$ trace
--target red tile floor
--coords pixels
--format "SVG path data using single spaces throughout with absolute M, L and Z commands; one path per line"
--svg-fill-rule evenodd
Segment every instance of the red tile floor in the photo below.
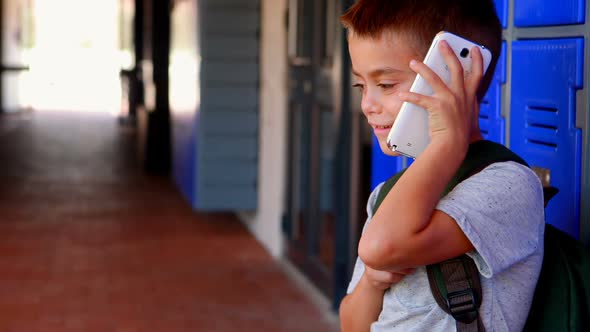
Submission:
M 233 215 L 195 214 L 167 178 L 143 175 L 135 165 L 134 133 L 117 125 L 114 118 L 107 115 L 38 112 L 15 115 L 0 115 L 0 332 L 137 331 L 335 331 L 334 323 L 327 322 L 324 315 L 249 234 Z

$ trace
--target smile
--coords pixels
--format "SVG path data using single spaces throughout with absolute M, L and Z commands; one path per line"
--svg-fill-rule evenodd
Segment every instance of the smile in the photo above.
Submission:
M 393 126 L 391 125 L 387 125 L 383 126 L 379 125 L 374 125 L 374 128 L 377 129 L 389 129 Z

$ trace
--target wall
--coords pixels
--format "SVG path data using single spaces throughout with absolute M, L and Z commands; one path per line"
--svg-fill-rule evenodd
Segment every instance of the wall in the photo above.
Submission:
M 283 241 L 281 227 L 281 221 L 285 198 L 286 186 L 287 102 L 287 37 L 285 25 L 285 12 L 287 5 L 287 0 L 261 0 L 261 18 L 260 97 L 259 158 L 258 195 L 258 207 L 256 213 L 241 213 L 242 220 L 261 243 L 273 256 L 280 257 L 283 251 Z
M 260 0 L 193 0 L 176 2 L 172 20 L 172 47 L 170 72 L 173 77 L 170 92 L 172 112 L 173 160 L 174 179 L 195 210 L 211 212 L 254 211 L 257 206 L 257 195 L 259 116 L 259 52 Z
M 200 57 L 198 45 L 199 28 L 200 24 L 197 12 L 197 0 L 176 2 L 171 15 L 171 45 L 169 74 L 170 78 L 170 99 L 172 134 L 172 153 L 173 159 L 172 166 L 172 172 L 175 183 L 192 206 L 195 199 L 196 163 L 196 135 L 197 117 L 199 113 L 200 85 L 198 78 L 200 74 Z

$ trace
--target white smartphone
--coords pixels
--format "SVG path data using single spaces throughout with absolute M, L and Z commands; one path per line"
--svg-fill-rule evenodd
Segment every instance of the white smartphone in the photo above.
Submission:
M 428 114 L 426 110 L 412 103 L 404 102 L 401 107 L 400 111 L 387 137 L 387 144 L 390 149 L 401 154 L 415 159 L 426 147 L 429 143 L 429 131 Z M 491 61 L 492 57 L 491 51 L 483 46 L 451 33 L 444 31 L 440 31 L 435 37 L 423 62 L 429 67 L 447 84 L 450 82 L 450 73 L 442 55 L 439 53 L 439 42 L 444 40 L 448 43 L 460 61 L 466 74 L 471 70 L 471 65 L 472 61 L 470 53 L 471 48 L 475 46 L 479 47 L 483 57 L 484 73 L 487 69 Z M 427 95 L 432 95 L 433 91 L 429 84 L 419 75 L 417 75 L 409 91 Z

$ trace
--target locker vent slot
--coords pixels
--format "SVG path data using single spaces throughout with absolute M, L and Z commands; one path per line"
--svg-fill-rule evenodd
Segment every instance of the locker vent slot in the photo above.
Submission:
M 557 147 L 557 144 L 549 142 L 533 139 L 527 139 L 527 142 L 531 144 L 545 146 L 543 147 L 548 147 L 554 149 L 558 148 Z
M 528 108 L 529 110 L 546 112 L 557 113 L 558 111 L 558 109 L 553 107 L 537 106 L 528 106 Z
M 535 123 L 534 120 L 529 120 L 528 125 L 531 127 L 537 128 L 546 129 L 554 131 L 557 131 L 558 127 L 554 125 L 545 124 Z
M 533 106 L 528 105 L 526 112 L 526 129 L 525 134 L 527 143 L 555 150 L 557 147 L 556 140 L 557 142 L 558 126 L 558 109 L 554 107 L 541 106 L 537 105 Z

